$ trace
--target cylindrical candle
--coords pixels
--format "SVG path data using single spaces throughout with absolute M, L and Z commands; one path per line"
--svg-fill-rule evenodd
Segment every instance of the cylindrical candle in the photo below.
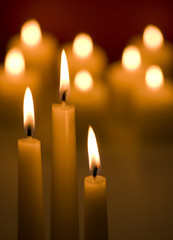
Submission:
M 44 222 L 43 199 L 42 172 L 41 155 L 41 146 L 40 141 L 36 139 L 31 137 L 31 133 L 33 125 L 32 120 L 33 120 L 30 110 L 24 117 L 26 116 L 27 133 L 28 137 L 18 140 L 18 159 L 19 157 L 18 164 L 18 239 L 21 240 L 25 239 L 26 240 L 44 240 Z M 30 99 L 32 100 L 32 96 L 29 87 L 26 91 L 24 105 L 30 105 L 32 110 L 32 102 L 30 104 Z
M 154 65 L 149 67 L 146 72 L 145 77 L 145 81 L 146 85 L 136 86 L 136 91 L 134 91 L 133 99 L 136 125 L 140 136 L 147 139 L 155 139 L 159 140 L 167 139 L 173 136 L 172 128 L 173 114 L 173 85 L 168 81 L 164 80 L 163 74 L 161 70 L 158 66 Z
M 108 230 L 107 213 L 107 209 L 106 186 L 106 178 L 102 176 L 97 175 L 97 171 L 100 166 L 100 162 L 97 144 L 96 140 L 95 135 L 91 127 L 89 128 L 88 139 L 88 145 L 90 168 L 93 173 L 93 175 L 86 177 L 84 181 L 84 239 L 87 240 L 96 240 L 94 239 L 108 240 Z
M 149 66 L 155 64 L 161 67 L 164 73 L 164 75 L 169 76 L 173 76 L 172 68 L 173 54 L 173 45 L 169 42 L 164 40 L 164 37 L 162 33 L 159 28 L 153 25 L 149 25 L 144 29 L 143 36 L 137 36 L 132 39 L 131 38 L 131 43 L 135 45 L 139 48 L 143 62 L 146 66 Z
M 75 110 L 74 106 L 66 105 L 65 100 L 68 89 L 68 83 L 65 83 L 67 79 L 69 83 L 68 69 L 66 56 L 63 50 L 61 60 L 61 80 L 64 81 L 64 84 L 60 82 L 60 87 L 62 92 L 62 96 L 63 104 L 53 104 L 52 107 L 52 169 L 51 210 L 51 240 L 60 239 L 69 240 L 67 239 L 76 240 L 79 238 L 78 227 L 78 208 L 77 185 L 77 174 L 76 151 L 76 143 L 75 120 Z
M 95 44 L 93 44 L 93 42 L 91 38 L 88 34 L 84 33 L 79 33 L 75 38 L 73 42 L 73 45 L 72 43 L 68 43 L 64 45 L 65 50 L 68 58 L 70 71 L 70 76 L 74 76 L 76 73 L 82 69 L 85 69 L 90 72 L 94 76 L 101 76 L 104 74 L 104 70 L 107 64 L 108 60 L 107 56 L 104 50 L 99 46 Z
M 112 93 L 113 113 L 115 113 L 117 119 L 118 117 L 128 119 L 133 116 L 132 115 L 133 109 L 132 98 L 133 92 L 136 84 L 139 84 L 143 78 L 142 78 L 144 74 L 144 66 L 142 66 L 141 62 L 141 56 L 139 51 L 137 47 L 130 45 L 125 48 L 122 55 L 122 60 L 117 62 L 112 63 L 109 67 L 107 73 L 107 77 L 111 90 Z

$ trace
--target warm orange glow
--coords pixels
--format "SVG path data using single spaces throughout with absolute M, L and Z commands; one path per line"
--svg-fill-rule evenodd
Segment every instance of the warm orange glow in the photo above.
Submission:
M 141 56 L 139 51 L 137 47 L 131 45 L 131 46 L 126 47 L 123 52 L 122 57 L 122 64 L 125 69 L 130 71 L 134 71 L 138 69 L 141 65 Z
M 164 79 L 162 71 L 159 66 L 154 65 L 152 66 L 151 66 L 147 69 L 145 77 L 145 81 L 148 88 L 149 86 L 149 88 L 154 90 L 160 88 L 163 84 L 164 83 Z
M 41 30 L 39 24 L 36 20 L 32 19 L 34 20 L 30 20 L 23 24 L 23 25 L 21 29 L 21 39 L 23 43 L 31 47 L 33 47 L 37 45 L 41 42 L 42 38 Z
M 93 42 L 91 38 L 88 34 L 84 33 L 81 33 L 77 35 L 74 40 L 73 45 L 73 49 L 74 55 L 75 53 L 78 57 L 85 58 L 91 55 L 93 51 Z
M 153 50 L 157 49 L 163 45 L 164 40 L 162 32 L 157 27 L 153 25 L 148 25 L 145 29 L 143 35 L 143 42 L 146 47 L 150 49 L 154 49 Z
M 75 76 L 74 80 L 74 84 L 76 88 L 82 91 L 86 91 L 90 90 L 93 86 L 93 79 L 91 75 L 88 71 L 84 70 L 82 70 L 78 72 Z
M 88 150 L 89 162 L 89 166 L 91 173 L 95 167 L 96 167 L 100 168 L 100 159 L 98 149 L 96 138 L 95 134 L 91 126 L 89 126 L 88 133 Z
M 24 122 L 24 126 L 26 129 L 29 125 L 33 130 L 35 127 L 35 122 L 34 107 L 32 95 L 31 91 L 29 87 L 28 86 L 25 92 L 24 100 L 23 105 L 23 112 Z
M 60 92 L 62 96 L 63 92 L 67 92 L 69 90 L 70 86 L 69 74 L 68 65 L 67 58 L 64 50 L 63 48 L 61 55 L 61 63 L 60 78 Z
M 24 58 L 22 53 L 19 49 L 15 48 L 13 49 L 11 49 L 7 54 L 5 58 L 5 72 L 11 75 L 16 76 L 22 75 L 25 71 L 25 63 Z

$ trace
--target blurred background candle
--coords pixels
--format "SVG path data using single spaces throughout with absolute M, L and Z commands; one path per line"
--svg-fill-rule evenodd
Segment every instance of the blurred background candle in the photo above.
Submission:
M 66 98 L 69 93 L 69 76 L 67 60 L 64 49 L 61 56 L 61 64 L 60 87 L 60 92 L 62 103 L 60 104 L 53 104 L 52 107 L 52 175 L 51 198 L 51 239 L 55 240 L 59 239 L 70 240 L 68 239 L 75 240 L 79 239 L 78 210 L 77 180 L 77 173 L 76 150 L 76 139 L 75 116 L 75 110 L 74 106 L 66 104 Z
M 148 66 L 154 64 L 155 64 L 161 67 L 163 71 L 165 76 L 173 76 L 172 66 L 173 56 L 173 46 L 171 43 L 164 40 L 164 36 L 159 28 L 153 25 L 148 25 L 144 30 L 142 38 L 141 36 L 134 37 L 130 42 L 138 47 L 141 53 L 142 60 L 144 65 Z
M 151 65 L 147 70 L 145 76 L 145 81 L 143 85 L 136 85 L 136 91 L 134 91 L 133 100 L 135 108 L 136 120 L 136 126 L 138 126 L 139 133 L 144 137 L 152 138 L 152 137 L 160 139 L 164 138 L 172 137 L 173 135 L 172 127 L 173 115 L 173 85 L 167 81 L 165 81 L 162 70 L 157 65 Z
M 108 60 L 105 51 L 99 46 L 95 44 L 94 44 L 92 39 L 88 34 L 84 33 L 79 33 L 74 39 L 73 43 L 68 43 L 64 45 L 65 50 L 67 55 L 68 61 L 69 62 L 70 76 L 74 77 L 75 74 L 80 70 L 85 69 L 90 72 L 93 76 L 102 76 Z
M 33 92 L 34 94 L 38 94 L 40 85 L 40 80 L 39 76 L 35 71 L 31 70 L 27 70 L 25 66 L 25 61 L 22 53 L 19 49 L 15 48 L 13 48 L 6 54 L 4 66 L 0 66 L 0 102 L 1 110 L 4 112 L 4 119 L 7 119 L 11 115 L 10 119 L 11 118 L 19 118 L 22 111 L 22 106 L 23 94 L 27 86 L 29 86 Z M 8 106 L 12 110 L 10 111 L 5 111 Z M 7 116 L 6 118 L 5 116 L 6 114 Z
M 84 239 L 86 240 L 90 240 L 101 239 L 108 240 L 108 230 L 107 213 L 107 209 L 106 186 L 106 178 L 97 174 L 97 172 L 100 167 L 100 159 L 95 135 L 93 130 L 92 127 L 89 127 L 88 134 L 88 145 L 89 167 L 92 174 L 93 175 L 85 177 L 84 182 Z
M 114 114 L 115 114 L 117 118 L 119 116 L 120 118 L 130 116 L 132 115 L 132 97 L 134 89 L 136 84 L 140 84 L 143 78 L 144 72 L 144 66 L 143 68 L 140 52 L 138 48 L 133 45 L 128 45 L 124 50 L 122 56 L 121 62 L 119 61 L 113 63 L 108 67 L 107 72 L 107 79 L 110 86 L 111 91 L 112 95 L 112 110 Z
M 69 98 L 69 103 L 73 104 L 75 105 L 76 113 L 76 121 L 78 128 L 76 129 L 77 133 L 77 138 L 81 139 L 85 142 L 88 126 L 91 122 L 98 129 L 100 129 L 100 133 L 104 133 L 104 127 L 103 127 L 105 119 L 107 119 L 108 115 L 104 112 L 109 110 L 108 109 L 110 99 L 109 94 L 109 90 L 105 83 L 101 81 L 99 77 L 92 76 L 92 74 L 88 71 L 83 69 L 79 71 L 75 74 L 74 81 L 72 81 L 72 83 L 71 90 Z M 102 119 L 102 121 L 99 120 Z
M 28 240 L 36 240 L 40 239 L 41 240 L 45 239 L 44 232 L 44 221 L 43 198 L 42 171 L 41 154 L 41 145 L 40 141 L 36 139 L 31 137 L 32 136 L 35 125 L 34 109 L 31 91 L 28 87 L 25 92 L 24 105 L 24 125 L 26 129 L 27 134 L 27 138 L 19 139 L 18 142 L 18 239 L 21 240 L 25 239 Z
M 31 19 L 24 23 L 21 29 L 20 35 L 18 34 L 12 37 L 8 43 L 7 48 L 9 49 L 12 47 L 18 47 L 22 52 L 24 56 L 27 68 L 30 68 L 38 70 L 42 77 L 42 83 L 41 87 L 44 89 L 45 86 L 47 90 L 47 93 L 49 89 L 53 90 L 55 86 L 55 77 L 57 74 L 57 58 L 58 48 L 56 39 L 50 34 L 48 33 L 41 32 L 41 29 L 39 24 L 35 19 Z

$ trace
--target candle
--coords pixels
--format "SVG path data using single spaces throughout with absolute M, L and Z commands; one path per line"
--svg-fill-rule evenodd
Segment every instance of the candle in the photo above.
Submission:
M 61 64 L 60 87 L 60 92 L 62 100 L 62 104 L 53 104 L 52 107 L 52 179 L 51 218 L 51 240 L 60 239 L 65 239 L 63 240 L 72 239 L 76 240 L 79 239 L 78 226 L 78 217 L 77 182 L 77 173 L 76 152 L 75 117 L 75 110 L 74 106 L 66 104 L 66 98 L 69 94 L 69 79 L 68 66 L 64 49 L 61 56 Z
M 51 89 L 55 89 L 53 84 L 56 84 L 53 81 L 56 75 L 57 71 L 56 67 L 57 61 L 57 42 L 54 37 L 50 34 L 46 33 L 42 33 L 39 24 L 35 19 L 31 19 L 24 23 L 21 29 L 20 35 L 18 34 L 11 38 L 7 46 L 8 48 L 15 47 L 20 48 L 24 56 L 27 68 L 28 67 L 37 70 L 41 73 L 42 78 L 44 79 L 42 83 L 42 88 L 46 87 L 45 86 L 49 87 L 47 90 L 51 87 Z
M 172 74 L 172 70 L 173 52 L 173 46 L 169 42 L 165 42 L 164 39 L 163 35 L 159 28 L 153 25 L 149 25 L 144 29 L 143 36 L 138 36 L 131 40 L 132 43 L 138 47 L 141 53 L 142 60 L 145 65 L 148 66 L 155 64 L 160 66 L 164 72 L 164 74 L 168 76 Z
M 84 181 L 84 239 L 87 240 L 103 239 L 106 240 L 108 239 L 108 231 L 107 214 L 107 210 L 106 187 L 106 178 L 97 174 L 97 172 L 100 167 L 100 160 L 99 155 L 98 148 L 95 135 L 93 130 L 90 126 L 88 132 L 88 144 L 89 166 L 92 173 L 92 175 L 91 176 L 87 176 Z
M 164 81 L 163 71 L 157 65 L 152 65 L 146 70 L 145 79 L 145 85 L 136 85 L 136 91 L 134 91 L 133 100 L 135 111 L 136 121 L 136 125 L 140 134 L 144 137 L 156 138 L 163 137 L 167 137 L 173 135 L 172 129 L 173 113 L 173 87 L 171 83 Z
M 0 96 L 1 108 L 4 113 L 4 119 L 6 114 L 8 116 L 10 115 L 11 117 L 16 118 L 21 115 L 19 114 L 21 110 L 22 109 L 21 104 L 23 97 L 23 93 L 28 85 L 34 93 L 34 94 L 38 94 L 39 90 L 40 83 L 40 79 L 37 73 L 33 71 L 29 70 L 26 70 L 24 58 L 22 53 L 19 49 L 15 48 L 14 48 L 9 51 L 6 54 L 4 66 L 0 66 Z M 9 106 L 11 110 L 11 111 L 7 112 L 6 109 L 7 106 Z
M 41 155 L 41 145 L 40 141 L 30 136 L 32 135 L 35 123 L 34 120 L 34 109 L 31 91 L 28 87 L 25 92 L 24 105 L 24 123 L 27 133 L 27 138 L 23 138 L 18 140 L 18 239 L 21 240 L 33 240 L 44 239 L 44 223 L 43 200 L 42 172 Z
M 114 113 L 118 116 L 124 117 L 131 116 L 132 112 L 132 97 L 135 85 L 139 83 L 143 79 L 144 71 L 144 65 L 143 67 L 139 49 L 133 45 L 128 45 L 124 50 L 122 56 L 121 62 L 115 62 L 110 65 L 107 71 L 107 78 L 109 82 L 111 88 L 113 100 L 112 103 L 114 104 L 113 109 Z
M 107 105 L 108 99 L 108 92 L 106 88 L 100 79 L 96 78 L 96 76 L 94 80 L 93 77 L 89 71 L 82 69 L 76 73 L 75 78 L 74 76 L 74 81 L 69 99 L 69 101 L 74 103 L 76 105 L 75 106 L 79 107 L 81 111 L 84 109 L 84 111 L 97 111 L 102 109 Z
M 84 33 L 79 33 L 75 38 L 73 42 L 73 44 L 69 43 L 67 43 L 64 47 L 68 57 L 70 72 L 71 76 L 74 77 L 74 76 L 79 70 L 84 69 L 88 70 L 93 76 L 101 76 L 104 72 L 105 68 L 107 64 L 107 56 L 103 49 L 99 46 L 93 43 L 92 39 L 88 34 Z

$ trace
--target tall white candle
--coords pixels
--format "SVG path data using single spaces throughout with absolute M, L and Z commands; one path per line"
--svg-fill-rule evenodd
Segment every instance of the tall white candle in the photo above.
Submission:
M 102 176 L 97 175 L 97 171 L 100 166 L 100 160 L 99 155 L 98 148 L 95 135 L 93 130 L 90 126 L 89 128 L 88 135 L 88 146 L 89 162 L 90 170 L 92 171 L 93 175 L 89 176 L 86 177 L 84 181 L 84 235 L 84 239 L 87 240 L 91 240 L 100 239 L 107 240 L 108 238 L 108 233 L 107 210 L 106 187 L 106 178 Z
M 65 100 L 69 90 L 69 79 L 68 66 L 65 51 L 63 51 L 61 57 L 61 68 L 60 91 L 62 95 L 62 104 L 53 104 L 52 107 L 52 189 L 51 196 L 52 194 L 51 203 L 51 239 L 76 240 L 79 238 L 78 229 L 78 216 L 77 183 L 77 177 L 76 154 L 76 144 L 75 121 L 75 110 L 74 106 L 66 105 Z
M 44 240 L 44 222 L 43 199 L 42 173 L 41 154 L 41 146 L 40 141 L 36 139 L 31 137 L 32 131 L 34 127 L 34 108 L 32 100 L 32 95 L 28 87 L 25 93 L 24 106 L 24 123 L 27 130 L 27 138 L 19 139 L 18 142 L 18 196 L 18 239 L 21 240 Z

